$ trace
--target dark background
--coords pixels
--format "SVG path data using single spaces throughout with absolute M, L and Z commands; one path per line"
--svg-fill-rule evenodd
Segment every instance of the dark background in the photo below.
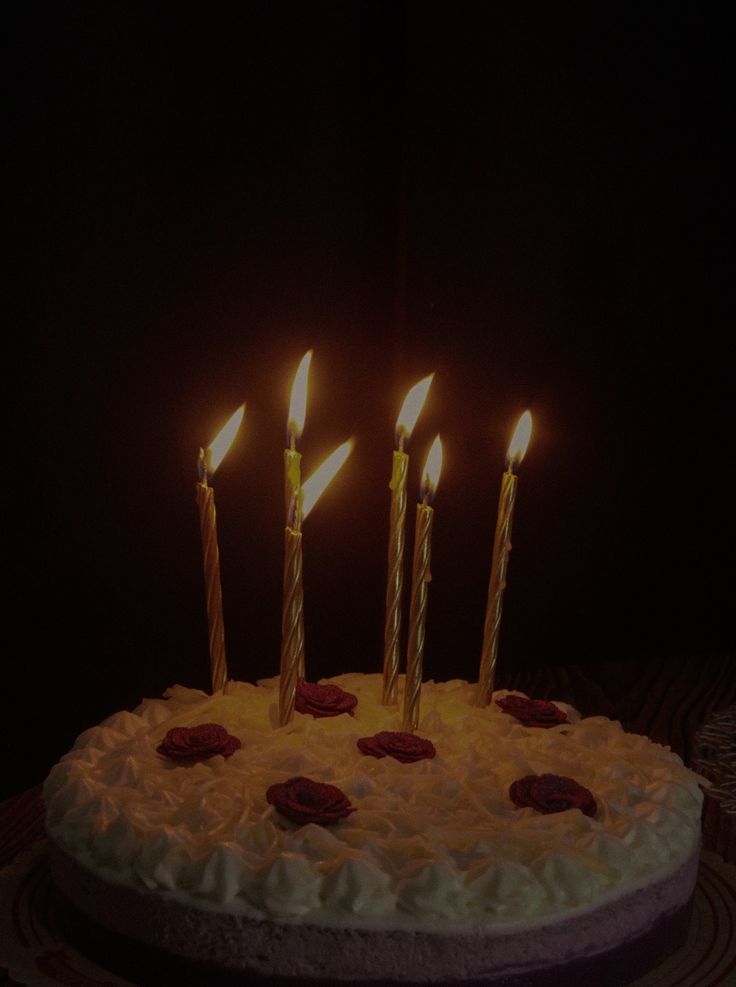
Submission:
M 283 521 L 282 458 L 290 381 L 303 351 L 315 349 L 303 450 L 306 475 L 342 439 L 355 435 L 354 455 L 305 526 L 306 655 L 310 677 L 381 668 L 390 470 L 394 421 L 407 387 L 432 370 L 436 381 L 411 443 L 410 505 L 431 437 L 441 432 L 446 460 L 437 496 L 425 676 L 476 678 L 499 485 L 510 432 L 524 407 L 534 414 L 534 437 L 521 470 L 499 669 L 730 654 L 733 646 L 733 373 L 725 339 L 731 238 L 723 221 L 732 197 L 724 153 L 731 111 L 725 25 L 699 5 L 469 4 L 269 1 L 243 4 L 236 18 L 220 7 L 187 10 L 132 3 L 26 5 L 11 26 L 12 230 L 18 263 L 10 270 L 22 304 L 21 351 L 5 371 L 19 385 L 5 458 L 14 505 L 5 520 L 19 544 L 5 559 L 19 598 L 18 646 L 6 699 L 26 725 L 7 739 L 21 774 L 3 777 L 7 793 L 38 781 L 83 728 L 176 682 L 207 689 L 210 670 L 194 481 L 197 454 L 240 402 L 247 401 L 245 426 L 215 478 L 230 674 L 250 681 L 278 672 Z

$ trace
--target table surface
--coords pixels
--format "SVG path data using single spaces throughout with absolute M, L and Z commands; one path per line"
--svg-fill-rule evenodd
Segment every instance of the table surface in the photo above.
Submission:
M 736 707 L 736 662 L 730 657 L 681 657 L 651 660 L 645 663 L 623 662 L 582 666 L 574 665 L 507 672 L 499 676 L 497 687 L 522 691 L 535 698 L 561 700 L 571 703 L 585 716 L 600 715 L 619 720 L 626 730 L 647 735 L 656 742 L 669 745 L 688 764 L 692 763 L 698 730 L 715 713 Z M 43 815 L 40 795 L 41 785 L 37 784 L 20 794 L 0 803 L 0 868 L 9 865 L 20 852 L 43 838 Z M 711 847 L 728 860 L 736 860 L 736 847 Z M 14 982 L 0 967 L 0 984 L 11 986 Z M 708 849 L 707 831 L 704 845 Z

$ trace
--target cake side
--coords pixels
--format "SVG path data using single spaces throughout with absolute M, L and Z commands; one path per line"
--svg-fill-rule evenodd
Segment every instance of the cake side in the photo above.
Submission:
M 447 980 L 505 984 L 539 972 L 542 984 L 551 969 L 576 971 L 581 963 L 596 974 L 596 983 L 608 983 L 606 976 L 617 958 L 628 973 L 641 952 L 648 954 L 642 972 L 670 950 L 677 947 L 697 875 L 699 850 L 669 876 L 649 883 L 644 894 L 639 890 L 622 894 L 598 907 L 573 910 L 564 916 L 531 927 L 430 931 L 402 929 L 341 928 L 291 921 L 276 922 L 194 907 L 173 896 L 109 883 L 85 868 L 52 843 L 51 865 L 55 883 L 71 903 L 96 923 L 126 937 L 208 967 L 246 971 L 249 975 L 351 982 L 443 982 Z M 622 984 L 613 973 L 611 983 Z

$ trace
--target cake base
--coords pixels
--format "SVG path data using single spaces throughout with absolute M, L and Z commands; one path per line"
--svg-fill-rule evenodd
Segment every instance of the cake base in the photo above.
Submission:
M 64 933 L 70 944 L 103 968 L 142 987 L 231 987 L 300 987 L 317 983 L 325 987 L 345 987 L 346 980 L 278 976 L 227 970 L 191 960 L 185 960 L 102 928 L 60 896 Z M 579 960 L 550 969 L 517 975 L 468 980 L 443 980 L 430 982 L 435 987 L 555 987 L 577 983 L 595 983 L 597 987 L 623 987 L 654 969 L 685 943 L 691 918 L 692 898 L 686 905 L 660 920 L 646 933 L 629 943 L 591 958 Z M 391 982 L 405 987 L 427 986 L 427 981 L 356 980 L 351 982 L 364 987 L 387 987 Z
M 435 935 L 379 930 L 331 929 L 245 920 L 192 908 L 120 885 L 112 885 L 92 874 L 52 844 L 51 860 L 55 883 L 63 903 L 59 910 L 69 942 L 101 966 L 143 987 L 246 987 L 299 987 L 305 985 L 376 987 L 387 984 L 480 987 L 553 987 L 575 983 L 595 983 L 597 987 L 622 987 L 654 969 L 686 942 L 699 853 L 671 876 L 590 913 L 520 933 L 497 936 L 464 933 Z M 267 972 L 266 940 L 272 952 L 294 967 L 294 975 Z M 354 975 L 331 976 L 327 943 L 343 969 L 352 968 Z M 590 955 L 594 944 L 606 939 L 605 926 L 616 925 L 606 936 L 620 940 Z M 663 912 L 662 905 L 667 898 L 678 899 L 688 887 L 687 897 Z M 235 965 L 228 968 L 217 962 L 217 953 Z M 346 954 L 355 956 L 352 964 L 345 962 Z M 413 970 L 422 970 L 421 980 L 414 977 Z M 647 911 L 657 915 L 647 923 Z M 581 952 L 587 936 L 589 948 Z

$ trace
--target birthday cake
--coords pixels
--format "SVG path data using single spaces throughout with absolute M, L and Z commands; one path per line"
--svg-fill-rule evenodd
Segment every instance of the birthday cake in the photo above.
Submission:
M 231 682 L 215 696 L 179 686 L 84 732 L 51 772 L 43 788 L 55 884 L 74 909 L 127 939 L 214 970 L 240 971 L 247 983 L 293 978 L 356 983 L 414 983 L 557 984 L 570 977 L 619 986 L 635 978 L 681 944 L 697 872 L 702 796 L 698 778 L 670 751 L 602 717 L 583 718 L 568 704 L 533 701 L 518 693 L 496 692 L 488 708 L 473 705 L 474 688 L 461 680 L 422 685 L 420 724 L 415 734 L 402 733 L 399 708 L 382 706 L 380 675 L 348 674 L 300 689 L 292 721 L 279 727 L 277 679 L 254 684 Z

